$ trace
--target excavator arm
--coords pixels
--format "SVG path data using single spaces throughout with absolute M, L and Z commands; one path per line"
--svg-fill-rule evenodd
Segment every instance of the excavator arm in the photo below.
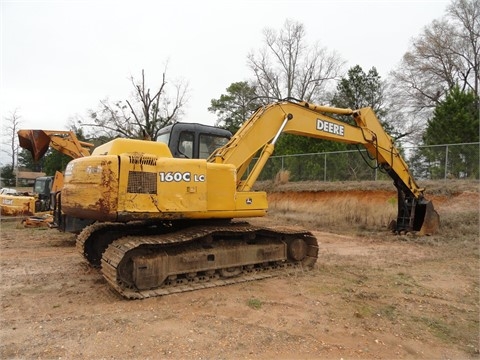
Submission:
M 89 149 L 95 145 L 89 143 L 78 140 L 78 139 L 73 131 L 39 130 L 19 130 L 18 133 L 19 141 L 19 145 L 23 148 L 31 152 L 34 160 L 37 161 L 46 153 L 49 147 L 51 147 L 61 153 L 69 156 L 73 159 L 91 155 Z
M 416 231 L 423 233 L 433 233 L 439 226 L 438 214 L 434 211 L 431 202 L 426 201 L 423 194 L 424 190 L 417 185 L 406 164 L 391 138 L 385 131 L 371 108 L 364 108 L 356 110 L 328 107 L 300 101 L 285 100 L 262 107 L 256 111 L 250 119 L 246 121 L 230 141 L 223 147 L 215 151 L 207 161 L 232 164 L 237 168 L 237 191 L 249 191 L 252 187 L 273 151 L 276 142 L 281 133 L 286 133 L 364 146 L 370 155 L 377 160 L 378 166 L 384 169 L 391 176 L 398 191 L 398 214 L 396 223 L 394 227 L 397 232 Z M 244 174 L 254 158 L 260 151 L 259 157 L 250 173 L 243 179 Z M 354 125 L 338 119 L 342 116 L 350 116 L 353 120 Z

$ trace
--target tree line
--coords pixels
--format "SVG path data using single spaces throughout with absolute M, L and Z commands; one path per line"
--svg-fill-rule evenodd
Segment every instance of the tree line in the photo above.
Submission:
M 480 0 L 452 0 L 442 17 L 425 26 L 421 33 L 413 39 L 397 67 L 383 80 L 375 67 L 365 70 L 359 64 L 345 70 L 345 62 L 338 53 L 321 46 L 320 42 L 307 43 L 305 26 L 288 18 L 281 29 L 266 28 L 263 32 L 263 46 L 246 55 L 250 78 L 232 82 L 217 99 L 212 99 L 208 110 L 217 116 L 216 125 L 227 129 L 234 133 L 240 126 L 258 107 L 279 99 L 294 98 L 310 102 L 345 108 L 372 107 L 385 128 L 399 144 L 432 145 L 463 142 L 479 142 L 480 25 Z M 129 78 L 134 91 L 130 99 L 117 101 L 101 100 L 95 109 L 88 110 L 88 117 L 71 120 L 68 126 L 80 139 L 100 144 L 117 137 L 156 140 L 159 130 L 182 119 L 184 108 L 188 101 L 188 82 L 169 82 L 166 67 L 158 84 L 153 91 L 146 83 L 146 75 L 142 69 L 139 79 Z M 275 155 L 281 155 L 345 150 L 352 149 L 350 145 L 284 134 L 276 145 Z M 69 159 L 51 150 L 39 164 L 34 164 L 27 152 L 21 150 L 18 154 L 18 165 L 52 174 L 57 170 L 63 170 Z M 4 149 L 11 155 L 12 163 L 2 168 L 2 179 L 15 169 L 16 133 L 20 124 L 20 117 L 15 111 L 5 120 L 13 139 Z M 438 162 L 438 153 L 420 147 L 412 157 L 415 170 L 424 177 L 427 167 Z M 468 173 L 453 170 L 453 176 L 478 178 L 478 155 L 458 151 L 453 156 L 457 162 L 467 164 Z M 347 169 L 356 164 L 336 164 Z M 316 164 L 302 164 L 315 169 Z

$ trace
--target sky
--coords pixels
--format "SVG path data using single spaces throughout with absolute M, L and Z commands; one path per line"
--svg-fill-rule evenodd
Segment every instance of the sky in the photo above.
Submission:
M 139 79 L 143 68 L 148 88 L 158 89 L 165 69 L 169 84 L 181 81 L 189 84 L 188 101 L 181 121 L 196 122 L 213 125 L 216 117 L 207 110 L 211 100 L 219 98 L 231 83 L 251 79 L 252 74 L 247 65 L 247 55 L 264 47 L 263 29 L 268 28 L 280 30 L 288 18 L 305 26 L 307 43 L 312 45 L 317 41 L 329 50 L 337 52 L 346 62 L 347 69 L 358 64 L 367 72 L 374 65 L 383 79 L 398 65 L 414 37 L 418 36 L 424 27 L 443 16 L 450 1 L 442 0 L 189 0 L 152 1 L 68 0 L 45 1 L 25 0 L 0 0 L 1 43 L 0 48 L 0 113 L 2 124 L 2 140 L 5 140 L 5 120 L 14 112 L 20 116 L 21 128 L 30 129 L 66 130 L 70 119 L 78 116 L 86 118 L 88 109 L 97 109 L 100 100 L 107 98 L 113 101 L 131 98 L 133 88 L 129 78 Z M 0 163 L 5 163 L 5 156 L 0 154 Z

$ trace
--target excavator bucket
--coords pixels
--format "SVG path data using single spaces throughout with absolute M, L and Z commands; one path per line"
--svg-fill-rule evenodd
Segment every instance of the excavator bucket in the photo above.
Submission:
M 440 226 L 440 219 L 439 215 L 436 210 L 435 210 L 431 201 L 426 201 L 421 202 L 416 205 L 414 222 L 414 228 L 418 229 L 420 235 L 432 235 L 437 232 Z
M 40 130 L 19 130 L 18 133 L 19 141 L 19 145 L 23 148 L 30 151 L 34 160 L 34 161 L 38 161 L 47 151 L 51 140 L 49 135 L 47 135 L 44 131 Z
M 405 190 L 402 186 L 398 186 L 398 210 L 397 221 L 391 224 L 391 229 L 400 234 L 411 232 L 416 232 L 421 235 L 431 235 L 438 231 L 440 224 L 440 219 L 439 215 L 435 210 L 431 201 L 426 200 L 423 196 L 418 199 L 414 197 L 412 193 Z

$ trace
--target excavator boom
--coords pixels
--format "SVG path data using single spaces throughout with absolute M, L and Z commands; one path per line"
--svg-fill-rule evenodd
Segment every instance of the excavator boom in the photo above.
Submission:
M 281 133 L 287 133 L 350 144 L 360 145 L 366 148 L 371 157 L 377 160 L 378 166 L 386 171 L 394 181 L 394 184 L 398 190 L 398 216 L 394 231 L 400 232 L 419 231 L 424 234 L 430 234 L 436 231 L 439 225 L 438 214 L 433 210 L 433 205 L 424 198 L 424 189 L 419 187 L 391 137 L 386 133 L 372 109 L 368 107 L 356 110 L 337 108 L 312 104 L 303 101 L 286 100 L 263 106 L 242 126 L 229 143 L 212 154 L 207 161 L 223 164 L 228 163 L 234 165 L 237 171 L 237 191 L 249 191 L 252 187 L 270 156 L 273 152 L 275 143 Z M 253 168 L 244 179 L 244 174 L 249 167 L 255 155 L 261 153 Z M 351 120 L 342 120 L 340 116 L 349 116 Z

